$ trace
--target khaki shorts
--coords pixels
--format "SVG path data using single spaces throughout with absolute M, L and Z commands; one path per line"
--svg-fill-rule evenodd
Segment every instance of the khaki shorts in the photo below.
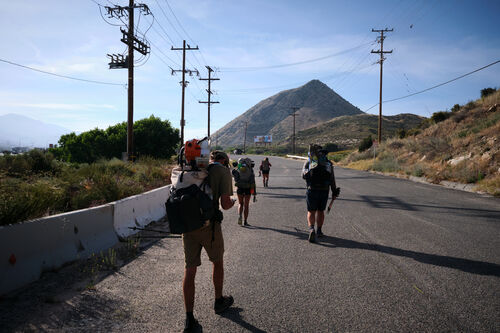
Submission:
M 218 262 L 223 260 L 224 244 L 221 226 L 221 223 L 215 222 L 214 233 L 214 239 L 212 243 L 212 226 L 210 225 L 206 226 L 194 231 L 186 233 L 182 235 L 185 258 L 185 268 L 196 267 L 201 265 L 201 251 L 204 247 L 211 262 Z

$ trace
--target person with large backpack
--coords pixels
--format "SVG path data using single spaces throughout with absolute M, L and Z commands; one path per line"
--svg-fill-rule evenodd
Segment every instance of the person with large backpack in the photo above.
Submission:
M 226 153 L 219 151 L 214 151 L 210 153 L 210 163 L 208 167 L 208 177 L 207 182 L 211 191 L 214 215 L 201 227 L 195 230 L 183 233 L 182 235 L 185 258 L 185 270 L 183 282 L 183 290 L 186 315 L 185 327 L 184 332 L 197 332 L 202 327 L 194 317 L 193 313 L 195 294 L 195 279 L 197 267 L 201 265 L 201 249 L 205 249 L 211 262 L 213 263 L 213 281 L 215 292 L 214 310 L 216 314 L 220 314 L 232 305 L 234 301 L 233 296 L 223 296 L 222 291 L 223 291 L 224 269 L 223 265 L 224 243 L 221 225 L 223 215 L 219 208 L 219 201 L 222 209 L 227 210 L 233 207 L 235 200 L 231 199 L 232 194 L 233 195 L 231 174 L 229 168 L 229 159 Z M 202 207 L 193 207 L 192 211 L 203 210 Z M 179 198 L 181 200 L 189 194 L 185 194 Z M 187 213 L 182 215 L 191 215 Z
M 252 160 L 248 158 L 240 158 L 237 163 L 233 163 L 234 169 L 232 170 L 232 174 L 235 181 L 235 185 L 237 188 L 238 203 L 239 203 L 238 211 L 239 215 L 238 222 L 239 225 L 247 226 L 248 224 L 247 220 L 249 213 L 249 204 L 251 195 L 255 196 L 254 197 L 254 203 L 256 200 L 256 192 L 255 175 L 253 170 L 254 164 Z
M 310 145 L 308 159 L 303 166 L 302 177 L 306 180 L 307 186 L 306 198 L 308 211 L 307 216 L 309 231 L 308 242 L 316 242 L 316 235 L 321 238 L 323 235 L 322 228 L 324 220 L 324 213 L 328 200 L 330 188 L 332 192 L 332 200 L 335 200 L 341 190 L 336 185 L 333 165 L 328 159 L 328 151 L 323 149 L 318 145 Z M 315 224 L 317 221 L 317 229 L 315 232 Z
M 270 162 L 268 157 L 266 157 L 261 163 L 260 168 L 261 174 L 262 172 L 263 181 L 263 185 L 264 187 L 268 187 L 269 177 L 270 167 L 272 166 Z

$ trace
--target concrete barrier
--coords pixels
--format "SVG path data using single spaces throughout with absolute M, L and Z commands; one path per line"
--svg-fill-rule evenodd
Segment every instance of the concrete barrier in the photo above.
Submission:
M 163 218 L 166 214 L 165 203 L 169 196 L 171 186 L 169 185 L 145 193 L 120 200 L 113 203 L 114 207 L 114 211 L 113 224 L 117 234 L 120 238 L 124 238 L 138 232 L 129 228 L 134 227 L 143 227 L 152 222 Z
M 82 258 L 86 258 L 93 254 L 108 249 L 117 243 L 118 239 L 113 226 L 113 203 L 101 206 L 57 215 L 16 224 L 0 227 L 0 295 L 25 285 L 38 279 L 43 271 L 57 268 L 66 263 Z
M 287 158 L 298 159 L 302 160 L 306 160 L 309 158 L 300 156 L 292 155 L 286 155 Z

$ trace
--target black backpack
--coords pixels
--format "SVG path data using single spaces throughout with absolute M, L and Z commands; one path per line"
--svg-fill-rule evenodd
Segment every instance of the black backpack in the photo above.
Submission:
M 181 234 L 199 229 L 204 226 L 207 220 L 213 219 L 216 211 L 212 200 L 209 195 L 206 194 L 204 190 L 207 184 L 206 179 L 199 188 L 195 183 L 187 187 L 178 189 L 172 188 L 169 198 L 165 204 L 167 216 L 169 223 L 171 234 Z

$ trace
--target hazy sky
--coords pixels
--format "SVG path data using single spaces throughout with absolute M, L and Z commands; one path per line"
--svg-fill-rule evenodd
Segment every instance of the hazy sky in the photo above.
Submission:
M 148 61 L 135 69 L 135 120 L 154 115 L 170 121 L 175 127 L 179 127 L 181 98 L 180 74 L 172 76 L 169 67 L 181 69 L 181 52 L 171 50 L 171 46 L 181 47 L 183 38 L 192 46 L 199 45 L 200 51 L 187 51 L 187 68 L 199 70 L 202 77 L 207 77 L 206 64 L 218 70 L 212 88 L 215 92 L 213 99 L 221 102 L 212 106 L 212 133 L 263 99 L 286 89 L 295 88 L 313 79 L 319 79 L 347 100 L 364 111 L 378 102 L 379 74 L 378 55 L 369 52 L 381 46 L 375 42 L 377 35 L 371 29 L 395 28 L 385 39 L 384 50 L 392 50 L 384 64 L 384 101 L 422 90 L 454 78 L 500 59 L 500 1 L 465 1 L 397 0 L 391 1 L 247 0 L 144 0 L 154 16 L 145 16 L 136 11 L 136 25 L 151 43 L 152 53 Z M 128 5 L 125 0 L 23 0 L 9 1 L 3 0 L 0 15 L 0 27 L 2 38 L 1 59 L 42 70 L 83 79 L 125 84 L 127 79 L 127 69 L 109 70 L 107 54 L 125 52 L 117 19 L 103 20 L 96 2 L 103 6 Z M 78 131 L 105 127 L 127 120 L 127 92 L 123 85 L 106 85 L 63 79 L 0 62 L 0 114 L 16 113 Z M 500 63 L 432 91 L 383 105 L 384 114 L 413 113 L 429 117 L 434 111 L 450 109 L 455 103 L 464 104 L 480 96 L 480 89 L 488 87 L 500 87 Z M 206 82 L 192 76 L 186 92 L 186 139 L 206 135 L 207 107 L 197 101 L 207 99 Z M 378 106 L 367 111 L 378 115 Z

